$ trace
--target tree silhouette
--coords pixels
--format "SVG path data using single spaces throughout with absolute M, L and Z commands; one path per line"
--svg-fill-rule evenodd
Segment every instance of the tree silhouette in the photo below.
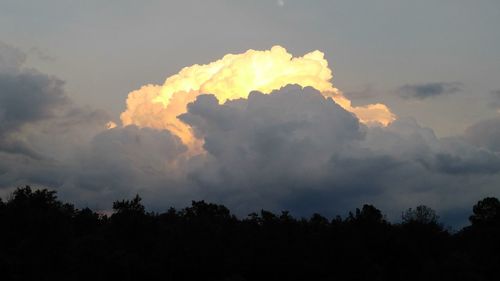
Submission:
M 457 237 L 460 241 L 460 245 L 468 257 L 481 267 L 481 275 L 486 280 L 497 280 L 500 275 L 500 267 L 497 266 L 500 264 L 500 203 L 498 199 L 493 197 L 487 197 L 477 202 L 473 207 L 473 213 L 469 218 L 472 225 L 463 229 Z
M 386 220 L 381 211 L 372 205 L 364 205 L 344 218 L 337 216 L 331 220 L 317 213 L 308 218 L 295 218 L 286 210 L 278 214 L 263 210 L 244 219 L 236 218 L 226 206 L 200 201 L 192 201 L 191 205 L 180 210 L 169 208 L 163 213 L 147 212 L 138 194 L 133 199 L 116 201 L 112 204 L 113 214 L 109 217 L 99 214 L 88 208 L 77 209 L 72 205 L 61 202 L 54 191 L 26 187 L 16 189 L 6 201 L 0 199 L 0 269 L 2 280 L 259 280 L 267 279 L 290 280 L 497 280 L 500 275 L 500 246 L 499 201 L 495 198 L 486 198 L 475 204 L 471 218 L 472 225 L 452 234 L 441 227 L 435 211 L 423 205 L 408 209 L 402 214 L 402 224 L 393 224 Z
M 234 218 L 230 213 L 229 209 L 224 206 L 210 203 L 205 203 L 207 202 L 203 201 L 192 201 L 192 206 L 184 209 L 181 214 L 184 217 L 189 220 L 201 220 L 216 221 L 221 222 L 230 220 Z
M 473 214 L 469 218 L 470 222 L 474 225 L 485 224 L 500 224 L 500 202 L 497 198 L 491 197 L 487 197 L 477 203 L 473 207 Z
M 118 214 L 127 214 L 144 215 L 145 213 L 145 208 L 141 203 L 142 200 L 139 195 L 137 195 L 131 200 L 127 200 L 117 201 L 113 203 L 113 210 Z
M 372 205 L 364 204 L 366 205 L 363 205 L 362 209 L 356 208 L 355 214 L 354 215 L 351 211 L 349 214 L 348 221 L 359 223 L 372 224 L 376 224 L 385 223 L 384 217 L 383 216 L 380 210 L 379 210 Z
M 329 223 L 328 219 L 317 213 L 314 213 L 311 217 L 309 221 L 312 225 L 327 226 Z
M 438 224 L 439 217 L 433 209 L 428 207 L 424 205 L 419 205 L 414 209 L 410 208 L 403 213 L 402 215 L 402 219 L 403 223 L 408 224 L 408 223 L 429 224 Z

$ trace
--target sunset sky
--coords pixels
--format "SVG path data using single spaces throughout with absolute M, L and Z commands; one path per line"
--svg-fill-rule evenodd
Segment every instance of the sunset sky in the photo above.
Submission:
M 101 210 L 110 210 L 109 202 L 139 193 L 150 210 L 163 210 L 170 206 L 184 206 L 192 200 L 202 199 L 224 204 L 242 216 L 262 208 L 277 211 L 287 209 L 299 217 L 319 212 L 329 216 L 340 214 L 366 203 L 374 204 L 396 222 L 404 209 L 424 204 L 436 209 L 445 223 L 456 226 L 464 224 L 474 202 L 486 196 L 500 196 L 500 3 L 494 0 L 466 1 L 291 1 L 20 1 L 0 0 L 0 197 L 8 194 L 13 188 L 27 184 L 55 189 L 63 199 Z

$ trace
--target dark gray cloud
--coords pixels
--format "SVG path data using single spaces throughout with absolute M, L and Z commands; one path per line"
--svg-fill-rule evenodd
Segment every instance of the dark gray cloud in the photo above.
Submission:
M 190 179 L 200 185 L 206 197 L 222 201 L 237 209 L 250 210 L 256 206 L 274 209 L 289 209 L 300 214 L 307 214 L 318 210 L 331 215 L 366 202 L 373 203 L 388 211 L 394 218 L 403 209 L 423 202 L 444 211 L 456 208 L 465 201 L 471 205 L 480 195 L 479 188 L 494 192 L 493 187 L 499 179 L 500 159 L 496 153 L 478 148 L 461 138 L 438 139 L 431 129 L 421 127 L 413 119 L 400 119 L 386 128 L 370 128 L 360 124 L 354 117 L 330 100 L 326 100 L 315 90 L 289 86 L 270 95 L 252 93 L 248 100 L 238 100 L 219 105 L 214 96 L 200 96 L 180 118 L 194 128 L 198 136 L 205 138 L 205 148 L 208 154 L 201 165 L 189 170 Z M 457 200 L 449 200 L 448 195 L 459 190 L 466 195 Z
M 63 82 L 56 78 L 41 73 L 35 70 L 22 68 L 26 56 L 21 51 L 0 42 L 0 149 L 12 153 L 20 153 L 28 155 L 32 157 L 40 157 L 37 152 L 32 150 L 22 139 L 17 138 L 14 134 L 20 130 L 27 124 L 36 122 L 56 116 L 64 107 L 68 105 L 69 101 L 63 90 Z
M 34 71 L 23 71 L 15 74 L 5 73 L 0 73 L 0 130 L 5 133 L 19 128 L 23 125 L 27 123 L 55 116 L 57 111 L 68 102 L 67 98 L 62 88 L 63 82 L 59 80 Z
M 169 132 L 145 128 L 141 129 L 134 126 L 129 126 L 122 128 L 109 129 L 94 136 L 88 146 L 74 154 L 72 161 L 69 161 L 63 181 L 65 188 L 61 189 L 61 193 L 69 197 L 79 197 L 79 202 L 98 203 L 109 203 L 120 198 L 129 197 L 139 193 L 144 197 L 151 200 L 160 195 L 164 204 L 173 203 L 165 194 L 166 193 L 173 197 L 177 189 L 184 187 L 178 183 L 178 178 L 183 174 L 181 156 L 186 150 L 180 139 Z
M 433 82 L 435 83 L 411 84 L 407 84 L 399 88 L 398 92 L 401 97 L 411 99 L 420 99 L 420 100 L 444 95 L 451 94 L 461 91 L 463 87 L 463 84 L 459 82 Z
M 106 113 L 98 110 L 76 106 L 66 94 L 64 90 L 64 82 L 56 77 L 50 76 L 33 69 L 24 67 L 26 56 L 22 51 L 0 42 L 0 188 L 10 188 L 15 186 L 33 183 L 45 186 L 61 186 L 64 182 L 64 172 L 68 166 L 72 164 L 70 160 L 76 152 L 86 146 L 96 133 L 102 131 L 109 118 Z
M 354 143 L 363 139 L 364 131 L 356 118 L 329 99 L 325 100 L 319 92 L 310 88 L 301 89 L 297 86 L 290 86 L 270 95 L 266 95 L 256 92 L 251 93 L 247 100 L 236 100 L 220 105 L 213 95 L 200 96 L 195 103 L 189 105 L 188 113 L 179 117 L 194 128 L 198 136 L 203 137 L 205 141 L 204 149 L 209 154 L 202 166 L 189 171 L 190 179 L 200 184 L 210 197 L 218 200 L 222 198 L 238 208 L 251 209 L 251 205 L 272 208 L 286 207 L 288 200 L 293 200 L 306 190 L 318 192 L 326 187 L 326 178 L 330 172 L 328 167 L 334 155 L 341 154 Z

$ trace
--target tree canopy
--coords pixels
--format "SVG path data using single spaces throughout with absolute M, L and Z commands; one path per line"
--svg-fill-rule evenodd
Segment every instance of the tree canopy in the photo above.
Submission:
M 16 189 L 7 200 L 0 200 L 0 238 L 3 243 L 0 249 L 0 270 L 3 280 L 250 280 L 274 279 L 279 280 L 497 280 L 500 275 L 498 264 L 500 260 L 500 203 L 496 198 L 488 197 L 474 205 L 470 219 L 471 225 L 453 234 L 443 228 L 435 211 L 421 204 L 402 213 L 402 223 L 392 223 L 386 220 L 382 212 L 374 206 L 366 204 L 350 212 L 347 217 L 327 218 L 317 213 L 308 218 L 296 218 L 286 211 L 276 214 L 265 209 L 252 213 L 245 218 L 237 218 L 226 206 L 202 201 L 192 201 L 191 205 L 179 210 L 171 207 L 160 213 L 147 212 L 139 195 L 112 203 L 112 213 L 108 215 L 100 214 L 88 208 L 79 209 L 58 199 L 55 191 L 26 187 Z

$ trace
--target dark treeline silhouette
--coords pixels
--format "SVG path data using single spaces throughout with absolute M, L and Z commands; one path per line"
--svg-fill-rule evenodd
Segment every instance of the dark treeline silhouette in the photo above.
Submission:
M 112 216 L 101 215 L 87 208 L 79 209 L 58 200 L 54 191 L 17 188 L 6 201 L 0 200 L 0 280 L 245 280 L 500 280 L 500 202 L 495 198 L 485 198 L 473 206 L 470 225 L 452 234 L 441 225 L 435 212 L 424 205 L 403 212 L 401 223 L 393 224 L 385 220 L 382 212 L 369 204 L 353 211 L 345 218 L 337 217 L 331 220 L 315 213 L 310 219 L 296 219 L 287 212 L 276 214 L 263 210 L 242 219 L 235 217 L 225 206 L 198 201 L 180 211 L 172 208 L 163 213 L 147 213 L 138 195 L 134 199 L 114 202 Z

